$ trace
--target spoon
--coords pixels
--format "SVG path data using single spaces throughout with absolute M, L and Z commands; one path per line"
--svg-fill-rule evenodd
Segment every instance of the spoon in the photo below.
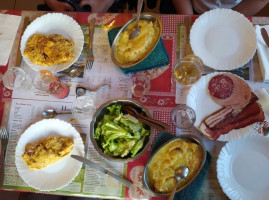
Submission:
M 173 200 L 175 192 L 176 192 L 178 183 L 181 179 L 183 179 L 188 175 L 189 171 L 189 170 L 187 166 L 182 166 L 178 167 L 175 171 L 176 183 L 174 188 L 168 200 Z
M 137 12 L 136 25 L 132 30 L 129 36 L 129 40 L 131 40 L 136 37 L 140 34 L 140 31 L 138 23 L 140 18 L 140 15 L 143 3 L 143 0 L 138 0 L 137 7 Z
M 105 86 L 107 86 L 111 87 L 110 84 L 108 84 L 104 83 L 106 84 L 101 84 L 96 87 L 92 89 L 88 87 L 81 85 L 77 85 L 76 88 L 76 94 L 78 97 L 81 96 L 85 95 L 87 90 L 91 92 L 96 92 L 100 89 Z
M 42 116 L 47 119 L 52 118 L 54 118 L 56 115 L 61 114 L 72 114 L 72 112 L 71 111 L 63 112 L 56 112 L 56 111 L 52 109 L 47 109 L 49 110 L 46 110 L 42 112 Z
M 58 77 L 59 79 L 64 77 L 69 76 L 73 78 L 77 77 L 82 73 L 81 69 L 77 68 L 73 68 L 68 74 L 65 74 Z
M 160 132 L 163 132 L 170 129 L 170 126 L 165 123 L 162 122 L 157 120 L 152 119 L 139 113 L 137 110 L 130 106 L 122 105 L 122 111 L 127 113 L 138 119 L 142 122 L 146 124 Z

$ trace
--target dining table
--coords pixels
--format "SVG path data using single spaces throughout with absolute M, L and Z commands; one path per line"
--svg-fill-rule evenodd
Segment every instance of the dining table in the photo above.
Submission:
M 162 31 L 161 38 L 169 57 L 170 64 L 145 71 L 135 72 L 146 74 L 150 79 L 150 91 L 145 95 L 141 97 L 132 96 L 128 87 L 128 82 L 132 73 L 125 74 L 112 62 L 108 34 L 109 30 L 122 26 L 135 16 L 133 13 L 101 13 L 79 12 L 64 12 L 64 14 L 72 17 L 81 27 L 87 44 L 89 20 L 94 20 L 95 26 L 93 44 L 94 62 L 91 70 L 84 69 L 82 77 L 71 78 L 67 76 L 62 79 L 71 87 L 68 97 L 62 99 L 58 99 L 48 94 L 37 91 L 34 87 L 27 91 L 23 90 L 12 91 L 4 87 L 3 81 L 0 82 L 0 125 L 7 127 L 9 134 L 9 142 L 7 147 L 5 159 L 4 182 L 1 190 L 52 194 L 68 196 L 120 199 L 162 199 L 164 198 L 153 197 L 142 188 L 142 180 L 143 170 L 151 151 L 152 146 L 159 132 L 153 131 L 154 136 L 150 147 L 142 156 L 131 162 L 125 163 L 117 163 L 106 160 L 97 153 L 89 139 L 91 119 L 76 120 L 67 115 L 60 115 L 55 117 L 73 124 L 84 140 L 86 157 L 100 164 L 125 177 L 133 182 L 133 188 L 127 188 L 113 179 L 96 171 L 88 166 L 83 165 L 77 177 L 65 187 L 55 191 L 41 191 L 27 185 L 20 176 L 15 165 L 15 150 L 19 137 L 30 125 L 42 120 L 42 111 L 51 107 L 59 112 L 70 110 L 73 102 L 76 98 L 75 89 L 76 85 L 80 84 L 93 87 L 103 82 L 109 83 L 112 88 L 105 88 L 93 97 L 96 102 L 96 109 L 103 103 L 114 98 L 126 97 L 131 98 L 143 104 L 151 114 L 152 118 L 167 123 L 170 127 L 169 132 L 175 135 L 186 134 L 195 134 L 204 142 L 206 150 L 212 155 L 212 160 L 207 174 L 197 198 L 215 200 L 229 199 L 223 191 L 218 180 L 216 167 L 219 154 L 222 148 L 227 142 L 213 141 L 206 138 L 195 128 L 180 130 L 173 125 L 170 118 L 171 110 L 179 104 L 185 104 L 187 95 L 189 90 L 178 87 L 172 77 L 173 68 L 179 59 L 185 57 L 185 46 L 187 39 L 185 18 L 190 16 L 191 24 L 200 16 L 196 15 L 185 15 L 159 14 L 162 24 Z M 20 43 L 25 27 L 38 17 L 48 13 L 47 11 L 0 10 L 1 14 L 17 15 L 22 17 L 11 51 L 8 62 L 5 66 L 0 66 L 0 77 L 10 68 L 15 66 L 17 59 L 20 59 Z M 269 83 L 263 82 L 258 59 L 256 52 L 254 56 L 246 65 L 248 71 L 246 80 L 253 89 L 265 88 L 269 92 Z M 247 17 L 253 25 L 260 24 L 269 24 L 269 17 L 254 17 Z M 255 132 L 262 134 L 265 127 L 269 126 L 266 121 L 255 126 Z M 21 59 L 19 67 L 30 73 L 32 69 Z M 76 63 L 85 64 L 85 56 L 81 56 Z M 205 68 L 206 73 L 211 73 L 210 68 Z M 57 72 L 59 76 L 67 72 Z M 29 22 L 25 22 L 24 18 L 29 18 Z

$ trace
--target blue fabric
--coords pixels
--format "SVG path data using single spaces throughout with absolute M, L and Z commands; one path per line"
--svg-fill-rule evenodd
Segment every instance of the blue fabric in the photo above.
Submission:
M 157 44 L 153 51 L 141 62 L 133 66 L 127 68 L 123 68 L 119 67 L 122 72 L 126 74 L 129 73 L 133 73 L 135 72 L 147 70 L 159 67 L 168 65 L 170 62 L 169 57 L 163 44 L 163 42 L 161 38 L 160 39 Z M 111 29 L 108 33 L 108 37 L 110 45 L 111 46 L 115 37 L 120 29 L 122 28 L 120 27 L 116 27 L 118 28 Z
M 185 188 L 179 192 L 175 194 L 174 199 L 179 200 L 195 200 L 198 196 L 200 192 L 207 175 L 212 159 L 211 153 L 207 151 L 207 153 L 206 160 L 202 169 L 195 179 Z M 167 141 L 175 137 L 177 137 L 176 136 L 170 133 L 165 132 L 163 133 L 159 133 L 154 143 L 150 156 L 157 150 L 157 148 Z

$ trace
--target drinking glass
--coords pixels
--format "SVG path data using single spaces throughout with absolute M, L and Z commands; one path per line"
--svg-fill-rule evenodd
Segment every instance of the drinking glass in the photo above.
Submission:
M 200 79 L 201 76 L 203 71 L 204 65 L 201 59 L 198 57 L 192 54 L 191 54 L 178 61 L 173 70 L 173 75 L 177 82 L 183 88 L 187 88 L 191 86 Z
M 130 88 L 133 95 L 133 96 L 137 97 L 141 97 L 145 95 L 149 92 L 150 86 L 150 81 L 149 77 L 144 74 L 136 74 L 132 76 L 130 84 Z
M 27 90 L 31 89 L 32 85 L 32 82 L 30 78 L 28 77 L 23 69 L 16 67 L 14 67 L 7 70 L 3 77 L 3 82 L 5 87 L 11 90 L 19 89 L 21 88 Z
M 173 108 L 173 109 L 171 112 L 171 120 L 173 125 L 181 129 L 187 129 L 192 127 L 195 122 L 196 118 L 196 115 L 194 110 L 190 107 L 184 104 L 181 104 L 177 106 Z
M 76 98 L 72 105 L 72 116 L 77 119 L 86 119 L 92 117 L 92 116 L 95 112 L 95 105 L 93 100 L 92 97 L 88 96 L 81 96 L 77 98 Z
M 69 93 L 69 88 L 67 84 L 66 84 L 51 72 L 47 70 L 41 70 L 37 73 L 36 73 L 33 79 L 33 83 L 36 89 L 40 90 L 53 95 L 55 97 L 61 99 L 66 97 Z

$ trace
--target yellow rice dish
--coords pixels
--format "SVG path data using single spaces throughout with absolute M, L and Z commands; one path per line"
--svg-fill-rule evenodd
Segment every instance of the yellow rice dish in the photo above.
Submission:
M 41 169 L 46 167 L 49 165 L 58 161 L 67 155 L 71 152 L 74 144 L 71 138 L 59 136 L 55 136 L 53 137 L 49 137 L 41 140 L 34 143 L 29 143 L 26 145 L 24 155 L 23 153 L 22 158 L 30 169 L 33 170 Z
M 45 35 L 37 33 L 36 33 L 29 38 L 26 44 L 26 47 L 24 51 L 24 55 L 25 55 L 35 64 L 45 66 L 50 66 L 60 64 L 65 62 L 72 61 L 74 58 L 74 44 L 71 40 L 64 37 L 58 34 L 49 35 Z
M 146 20 L 140 20 L 139 22 L 140 34 L 136 37 L 131 40 L 129 40 L 129 36 L 132 30 L 136 24 L 136 22 L 131 23 L 121 34 L 116 45 L 115 52 L 116 58 L 120 63 L 125 64 L 135 63 L 145 57 L 147 53 L 151 50 L 156 43 L 159 37 L 160 28 L 157 22 L 154 22 Z
M 186 178 L 179 181 L 178 186 L 179 187 L 183 186 L 186 183 L 193 177 L 201 165 L 203 158 L 203 152 L 201 147 L 197 144 L 190 141 L 177 139 L 171 142 L 166 145 L 155 154 L 150 163 L 148 169 L 148 177 L 150 185 L 154 188 L 155 191 L 160 192 L 171 192 L 174 187 L 176 182 L 175 173 L 175 169 L 181 166 L 186 166 L 189 168 L 189 172 Z

